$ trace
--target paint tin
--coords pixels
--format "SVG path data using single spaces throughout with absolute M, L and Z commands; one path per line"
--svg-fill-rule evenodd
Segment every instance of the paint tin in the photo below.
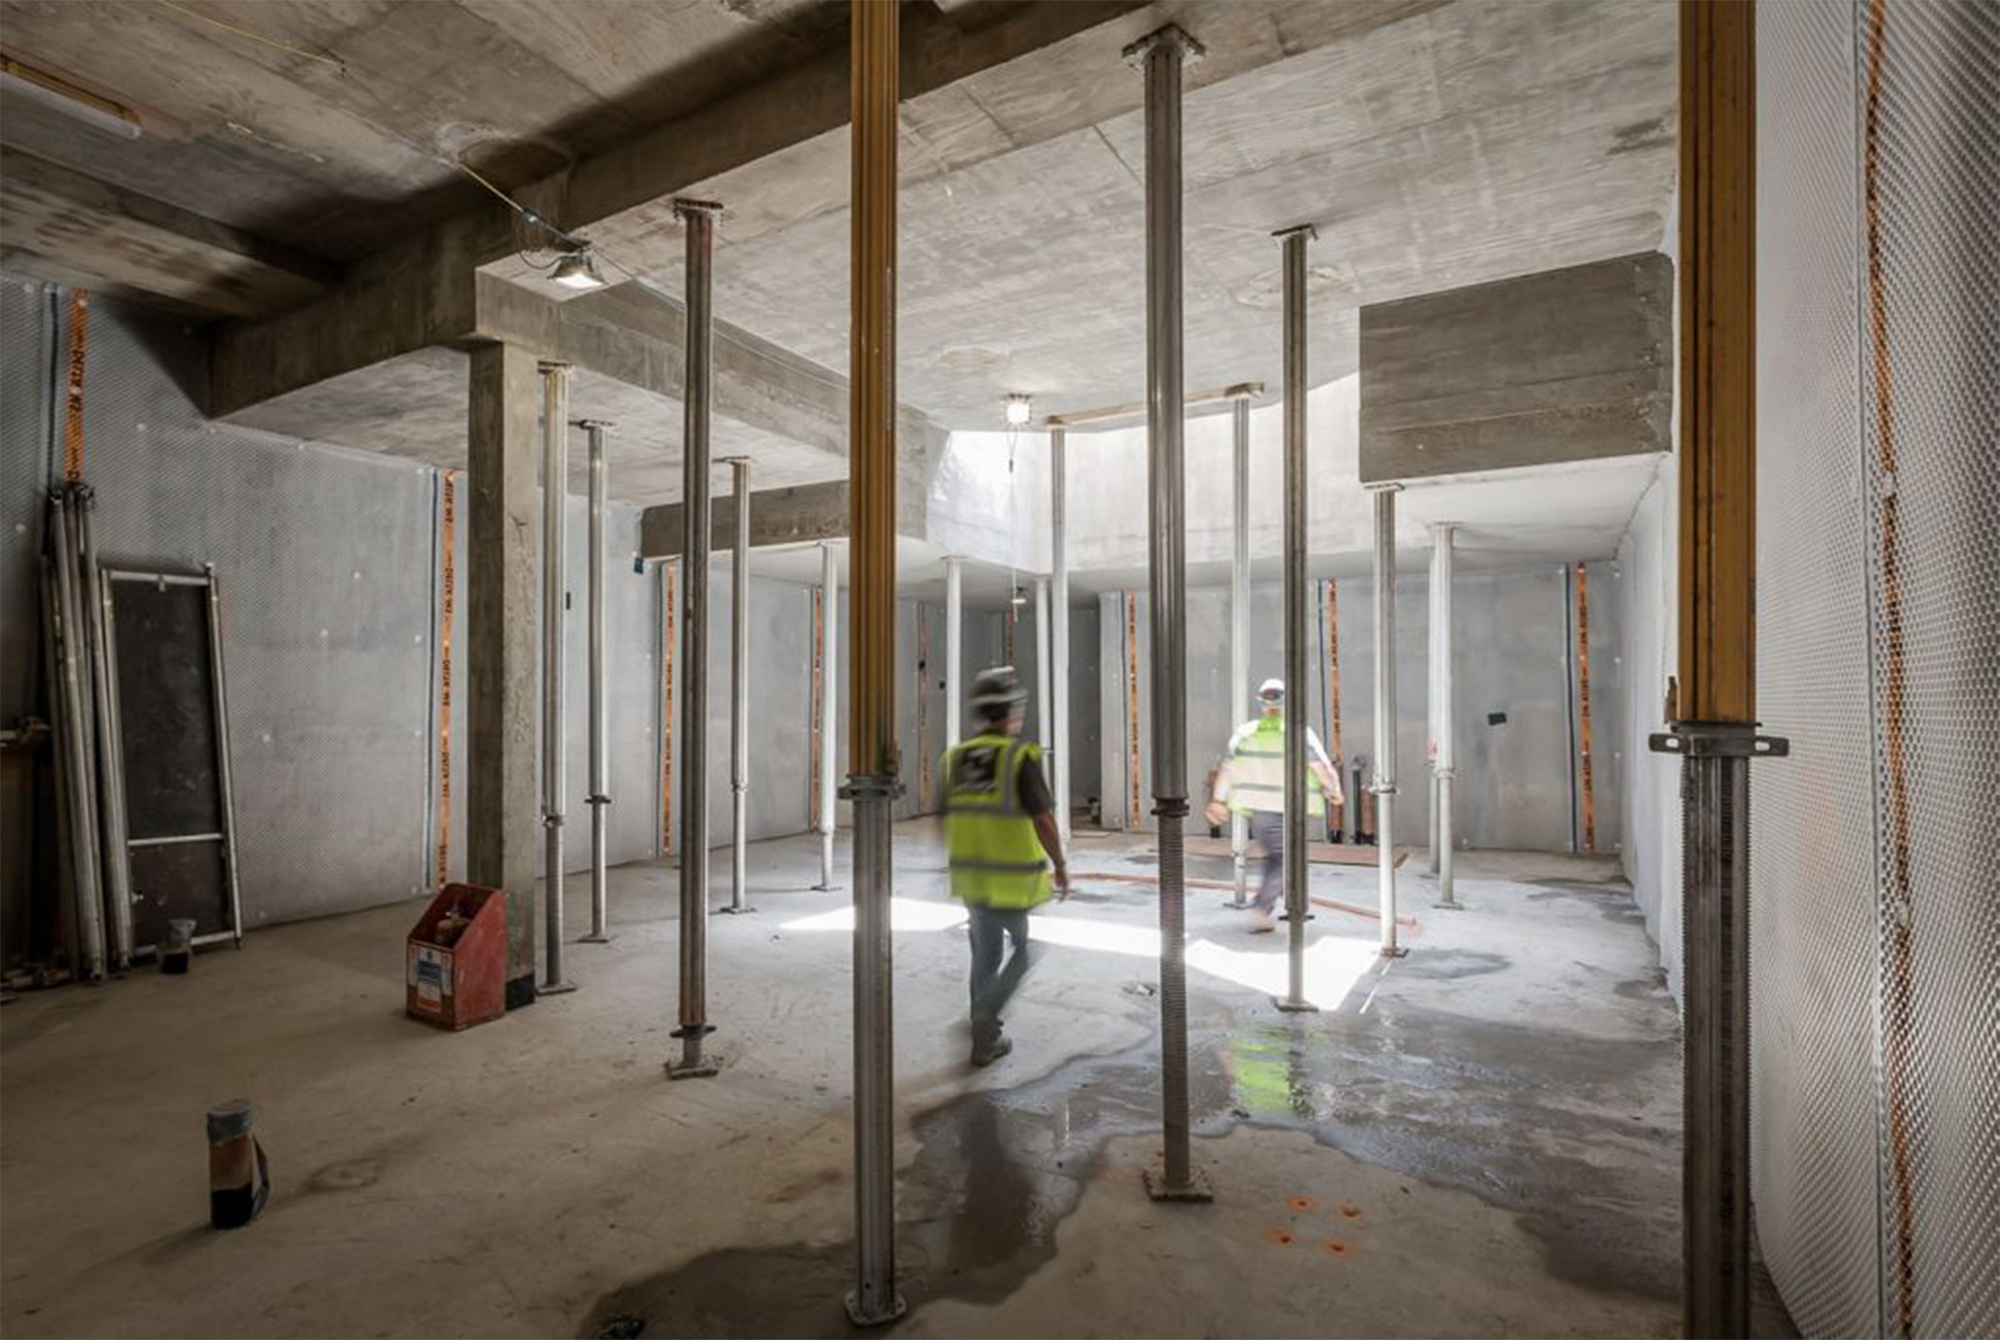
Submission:
M 235 1099 L 210 1108 L 206 1120 L 209 1151 L 210 1220 L 212 1228 L 231 1229 L 247 1225 L 261 1212 L 269 1198 L 270 1187 L 267 1158 L 252 1134 L 253 1107 L 247 1099 Z
M 186 974 L 190 969 L 193 953 L 193 941 L 197 923 L 191 919 L 177 918 L 168 920 L 160 949 L 160 965 L 162 972 L 170 974 Z

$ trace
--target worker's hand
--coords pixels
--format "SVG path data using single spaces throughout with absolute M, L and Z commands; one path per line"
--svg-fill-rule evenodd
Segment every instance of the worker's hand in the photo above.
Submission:
M 1206 805 L 1205 814 L 1209 822 L 1213 825 L 1219 826 L 1229 821 L 1229 808 L 1220 801 L 1212 800 Z
M 1054 867 L 1053 879 L 1054 886 L 1057 893 L 1058 901 L 1066 901 L 1070 895 L 1071 889 L 1066 865 L 1059 864 Z

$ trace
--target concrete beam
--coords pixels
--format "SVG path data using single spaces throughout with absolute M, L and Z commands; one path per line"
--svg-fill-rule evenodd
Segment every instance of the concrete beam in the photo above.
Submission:
M 759 548 L 845 538 L 849 528 L 849 490 L 847 480 L 826 483 L 752 492 L 749 546 Z M 645 508 L 640 517 L 640 556 L 646 559 L 669 559 L 681 556 L 683 504 L 674 503 Z M 735 543 L 735 499 L 726 496 L 712 501 L 712 551 L 729 550 Z
M 492 275 L 477 276 L 474 339 L 513 342 L 641 389 L 678 400 L 683 396 L 685 375 L 685 315 L 681 302 L 638 283 L 622 284 L 567 303 L 557 303 Z M 719 416 L 845 458 L 847 451 L 845 378 L 719 319 L 715 322 L 714 409 Z
M 306 301 L 334 287 L 341 279 L 338 267 L 175 206 L 12 148 L 0 148 L 0 238 L 0 264 L 19 272 L 206 317 L 219 312 L 242 315 Z
M 1361 308 L 1360 321 L 1360 479 L 1367 484 L 1664 452 L 1671 448 L 1673 272 L 1664 255 L 1646 253 Z
M 538 597 L 537 590 L 539 384 L 534 353 L 514 346 L 490 343 L 473 350 L 470 362 L 468 427 L 470 500 L 467 548 L 468 783 L 467 879 L 506 892 L 508 1008 L 533 1002 L 537 964 L 536 891 L 542 828 L 537 792 Z
M 225 417 L 316 382 L 423 348 L 477 338 L 475 269 L 494 263 L 502 276 L 526 280 L 533 272 L 509 261 L 522 249 L 546 245 L 547 239 L 496 200 L 431 227 L 353 267 L 340 291 L 276 318 L 225 323 L 217 333 L 211 373 L 211 415 Z M 847 55 L 844 43 L 821 56 L 651 130 L 518 192 L 517 197 L 569 231 L 587 230 L 608 243 L 637 231 L 658 232 L 673 195 L 691 194 L 733 170 L 839 133 L 847 122 Z M 906 97 L 914 98 L 1051 46 L 1147 7 L 1138 0 L 1033 0 L 970 36 L 937 10 L 913 6 L 905 28 L 902 65 Z M 1061 126 L 1062 130 L 1087 124 L 1094 107 Z
M 217 328 L 211 359 L 208 414 L 223 419 L 325 380 L 433 346 L 469 340 L 475 332 L 477 264 L 498 239 L 512 238 L 511 216 L 497 206 L 448 222 L 353 266 L 339 289 L 295 310 L 265 320 L 224 322 Z

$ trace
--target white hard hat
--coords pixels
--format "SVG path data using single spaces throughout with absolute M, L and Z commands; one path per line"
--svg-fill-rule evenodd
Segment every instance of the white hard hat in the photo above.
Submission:
M 1284 680 L 1274 677 L 1265 679 L 1258 689 L 1258 697 L 1262 699 L 1282 699 L 1285 692 Z

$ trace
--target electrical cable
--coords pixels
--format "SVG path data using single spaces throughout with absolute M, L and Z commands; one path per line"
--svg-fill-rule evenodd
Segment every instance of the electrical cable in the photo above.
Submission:
M 566 253 L 588 252 L 651 293 L 678 304 L 681 300 L 658 283 L 628 267 L 591 240 L 564 229 L 538 211 L 522 203 L 457 155 L 443 153 L 385 120 L 380 126 L 413 152 L 457 170 L 509 208 L 520 219 L 563 243 Z M 386 110 L 393 106 L 349 65 L 338 57 L 307 49 L 244 26 L 217 19 L 170 0 L 154 0 L 160 6 L 231 34 L 329 66 L 350 84 Z M 848 390 L 846 380 L 828 376 L 807 360 L 796 359 L 790 365 L 793 371 L 843 394 Z M 744 352 L 764 356 L 768 351 L 733 336 L 726 327 L 718 326 L 713 338 Z M 534 262 L 522 248 L 515 251 L 520 262 L 541 274 L 553 269 L 562 257 L 545 265 Z M 904 126 L 943 169 L 943 159 L 908 125 Z
M 268 35 L 197 11 L 171 0 L 156 0 L 157 4 L 200 22 L 249 39 L 288 53 L 329 65 L 343 75 L 349 74 L 346 64 L 337 57 L 311 51 Z

